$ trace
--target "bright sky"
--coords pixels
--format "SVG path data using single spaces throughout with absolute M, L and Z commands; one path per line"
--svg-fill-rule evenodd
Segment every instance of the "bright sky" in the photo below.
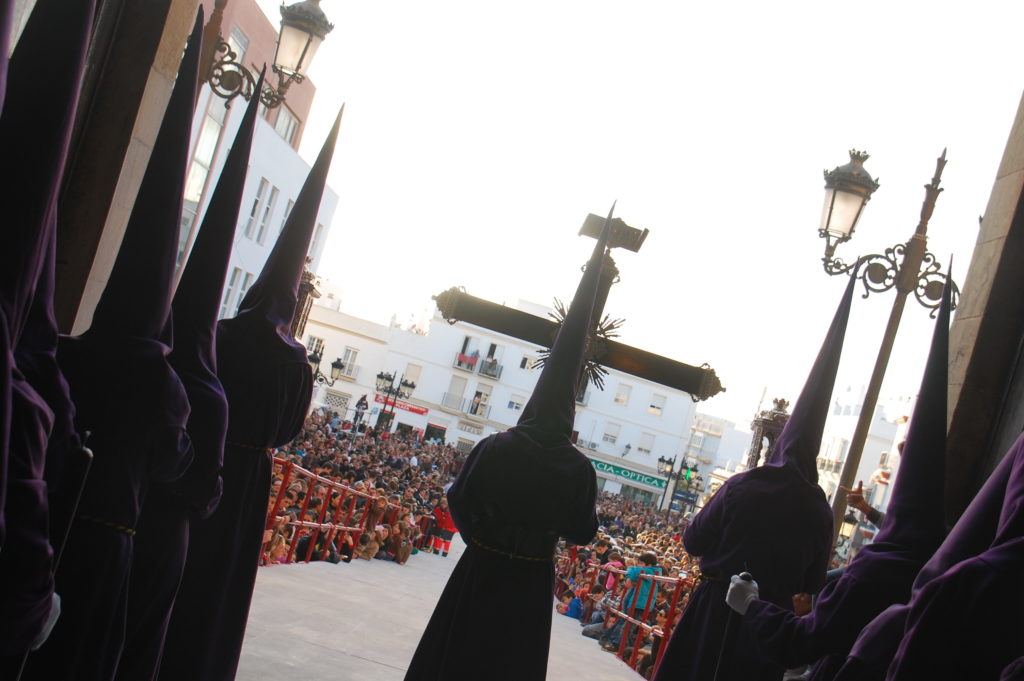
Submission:
M 319 90 L 303 141 L 302 156 L 313 158 L 339 105 L 347 106 L 329 183 L 341 195 L 321 273 L 344 288 L 343 310 L 385 323 L 395 312 L 401 322 L 432 308 L 431 295 L 458 284 L 477 296 L 513 305 L 520 298 L 542 303 L 570 297 L 593 241 L 575 235 L 587 212 L 604 214 L 617 199 L 617 217 L 652 232 L 640 253 L 615 252 L 622 279 L 613 289 L 605 311 L 627 320 L 619 340 L 693 364 L 710 363 L 728 390 L 699 408 L 747 426 L 763 394 L 796 399 L 846 282 L 823 273 L 818 229 L 823 193 L 822 170 L 846 163 L 852 147 L 872 154 L 865 167 L 881 182 L 852 241 L 837 253 L 848 260 L 906 241 L 916 225 L 926 185 L 945 146 L 949 160 L 929 234 L 929 248 L 945 266 L 955 253 L 954 277 L 962 287 L 978 228 L 1024 85 L 1020 41 L 1024 2 L 715 2 L 531 0 L 503 4 L 464 0 L 365 2 L 322 1 L 334 25 L 310 72 Z M 893 297 L 892 292 L 856 300 L 838 385 L 866 385 Z M 916 393 L 932 328 L 928 313 L 910 298 L 882 396 Z M 273 0 L 261 0 L 275 24 L 278 16 Z

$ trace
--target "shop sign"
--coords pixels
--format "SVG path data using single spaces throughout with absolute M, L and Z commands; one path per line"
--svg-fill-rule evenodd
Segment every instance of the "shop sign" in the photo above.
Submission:
M 660 489 L 664 489 L 666 483 L 664 479 L 654 476 L 593 459 L 589 459 L 597 471 L 605 474 L 624 479 L 631 482 L 642 484 Z
M 429 413 L 427 408 L 412 404 L 398 399 L 394 404 L 398 409 L 402 409 L 414 413 L 423 415 Z M 383 396 L 379 394 L 375 394 L 375 403 L 385 404 L 385 400 Z M 390 407 L 391 401 L 390 396 L 388 399 L 388 404 Z

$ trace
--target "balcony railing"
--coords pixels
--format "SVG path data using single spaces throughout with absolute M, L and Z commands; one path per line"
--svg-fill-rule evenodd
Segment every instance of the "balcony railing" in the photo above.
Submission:
M 475 371 L 480 359 L 478 355 L 467 355 L 457 352 L 453 364 L 457 368 L 471 372 Z
M 443 395 L 441 404 L 445 408 L 457 411 L 464 411 L 465 398 L 462 395 L 449 393 L 444 393 Z
M 352 380 L 356 380 L 358 376 L 361 366 L 356 365 L 351 363 L 346 363 L 341 373 L 342 377 Z
M 474 404 L 473 400 L 467 399 L 460 395 L 448 393 L 444 393 L 442 399 L 441 403 L 444 408 L 483 418 L 489 418 L 491 405 L 483 403 L 478 403 Z
M 500 379 L 503 367 L 498 361 L 492 358 L 484 358 L 479 363 L 479 374 L 495 379 Z

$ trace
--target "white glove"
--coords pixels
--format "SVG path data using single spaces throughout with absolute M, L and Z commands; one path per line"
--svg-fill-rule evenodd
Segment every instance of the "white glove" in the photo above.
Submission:
M 726 602 L 728 606 L 741 615 L 745 614 L 751 602 L 758 599 L 759 595 L 759 588 L 757 582 L 752 580 L 746 580 L 737 575 L 732 575 L 730 582 L 731 582 L 726 597 Z
M 45 643 L 57 622 L 61 612 L 61 601 L 60 596 L 56 593 L 52 593 L 51 606 L 47 621 L 45 623 L 43 629 L 30 646 L 31 651 L 37 650 Z

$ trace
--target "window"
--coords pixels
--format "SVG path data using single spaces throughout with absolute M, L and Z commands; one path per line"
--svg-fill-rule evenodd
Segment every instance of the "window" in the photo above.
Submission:
M 238 311 L 250 285 L 254 279 L 254 275 L 251 273 L 245 273 L 242 282 L 232 314 L 237 314 Z
M 619 424 L 608 422 L 605 427 L 602 440 L 611 444 L 615 444 L 620 432 L 620 426 Z
M 525 397 L 518 395 L 512 395 L 508 402 L 508 409 L 512 410 L 517 412 L 522 410 L 526 401 Z
M 310 335 L 307 338 L 306 347 L 310 354 L 322 355 L 324 346 L 324 339 Z
M 230 304 L 234 297 L 243 276 L 243 271 L 238 267 L 233 268 L 226 287 L 222 301 L 222 305 L 219 314 L 220 319 L 228 316 Z
M 323 231 L 323 224 L 318 223 L 315 228 L 312 236 L 310 246 L 307 255 L 311 257 L 315 257 Z
M 256 241 L 262 245 L 265 241 L 267 230 L 271 216 L 274 210 L 279 191 L 278 187 L 272 187 L 269 198 L 266 202 L 263 209 L 256 236 Z
M 645 455 L 650 455 L 653 449 L 655 437 L 652 433 L 641 433 L 640 439 L 637 447 L 638 453 Z
M 255 228 L 257 221 L 261 215 L 261 207 L 269 184 L 266 178 L 261 178 L 258 187 L 243 233 L 246 238 L 253 239 Z
M 230 48 L 236 55 L 236 61 L 242 63 L 249 44 L 249 39 L 237 26 L 233 26 L 231 30 L 230 35 L 227 41 Z
M 283 230 L 289 216 L 294 205 L 294 201 L 288 198 L 282 219 L 279 228 L 279 234 Z
M 631 386 L 620 383 L 615 393 L 614 399 L 614 403 L 624 406 L 628 404 L 631 392 Z
M 354 367 L 357 361 L 359 350 L 351 347 L 346 347 L 342 357 L 344 363 L 347 371 L 349 367 Z
M 215 153 L 219 143 L 227 110 L 223 104 L 211 97 L 201 124 L 200 131 L 187 175 L 183 200 L 181 228 L 177 264 L 182 262 L 189 233 L 193 224 L 197 217 L 199 207 Z
M 422 371 L 422 366 L 409 363 L 406 367 L 404 374 L 405 380 L 415 383 L 419 383 Z
M 290 146 L 293 142 L 294 138 L 299 126 L 299 120 L 283 105 L 279 107 L 276 121 L 274 127 L 275 130 Z
M 666 404 L 667 399 L 665 395 L 653 394 L 650 401 L 648 412 L 651 414 L 660 416 L 663 412 Z
M 521 358 L 520 364 L 520 368 L 529 370 L 533 369 L 536 360 L 526 355 Z

